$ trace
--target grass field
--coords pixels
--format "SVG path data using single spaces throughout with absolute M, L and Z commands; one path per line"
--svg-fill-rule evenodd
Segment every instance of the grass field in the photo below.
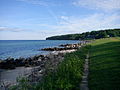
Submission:
M 91 44 L 90 55 L 90 63 L 89 68 L 90 66 L 89 81 L 89 86 L 90 90 L 120 90 L 120 38 L 109 38 L 105 39 L 101 39 L 97 40 L 93 43 Z

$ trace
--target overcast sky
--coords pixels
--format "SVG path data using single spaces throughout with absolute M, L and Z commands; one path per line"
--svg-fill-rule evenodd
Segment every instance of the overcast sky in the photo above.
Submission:
M 49 36 L 50 36 L 75 33 L 80 33 L 88 31 L 105 29 L 114 28 L 120 28 L 120 0 L 0 0 L 0 40 L 40 40 L 44 39 Z

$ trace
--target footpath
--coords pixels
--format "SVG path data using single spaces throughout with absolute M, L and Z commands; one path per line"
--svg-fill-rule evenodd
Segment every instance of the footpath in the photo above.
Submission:
M 88 85 L 88 80 L 89 68 L 89 63 L 88 62 L 89 58 L 89 54 L 88 53 L 85 60 L 84 69 L 84 70 L 81 83 L 80 84 L 80 90 L 89 90 Z

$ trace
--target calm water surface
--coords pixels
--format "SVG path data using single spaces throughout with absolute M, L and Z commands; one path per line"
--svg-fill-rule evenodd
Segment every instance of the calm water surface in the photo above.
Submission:
M 38 51 L 43 48 L 44 48 L 57 46 L 61 44 L 66 44 L 70 43 L 68 44 L 73 43 L 77 43 L 80 41 L 74 40 L 0 40 L 0 59 L 5 59 L 9 57 L 17 58 L 22 57 L 29 57 L 34 55 L 43 54 L 47 54 L 50 52 L 44 51 Z

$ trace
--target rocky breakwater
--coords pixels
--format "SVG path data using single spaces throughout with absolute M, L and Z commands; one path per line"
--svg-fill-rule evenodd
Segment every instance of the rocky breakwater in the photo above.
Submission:
M 35 66 L 39 66 L 44 59 L 49 58 L 47 56 L 41 55 L 36 55 L 36 56 L 25 58 L 17 58 L 19 59 L 10 58 L 10 57 L 4 60 L 0 60 L 0 69 L 15 69 L 17 67 L 24 67 L 22 66 L 26 67 Z
M 81 44 L 77 43 L 79 44 L 65 44 L 59 45 L 59 47 L 48 48 L 44 48 L 40 50 L 49 51 L 56 51 L 69 50 L 77 49 L 81 47 Z
M 4 60 L 0 60 L 0 69 L 15 69 L 17 67 L 23 67 L 24 66 L 25 67 L 38 66 L 42 64 L 44 62 L 46 61 L 44 60 L 49 60 L 50 56 L 48 55 L 34 55 L 36 56 L 25 58 L 20 58 L 16 59 L 12 58 L 8 58 Z M 68 51 L 73 50 L 73 51 L 78 49 L 83 45 L 85 45 L 83 44 L 87 42 L 85 40 L 84 42 L 75 44 L 65 44 L 59 45 L 59 47 L 48 48 L 44 48 L 40 50 L 49 51 L 58 51 L 59 53 L 63 53 Z M 62 52 L 63 51 L 65 52 Z

